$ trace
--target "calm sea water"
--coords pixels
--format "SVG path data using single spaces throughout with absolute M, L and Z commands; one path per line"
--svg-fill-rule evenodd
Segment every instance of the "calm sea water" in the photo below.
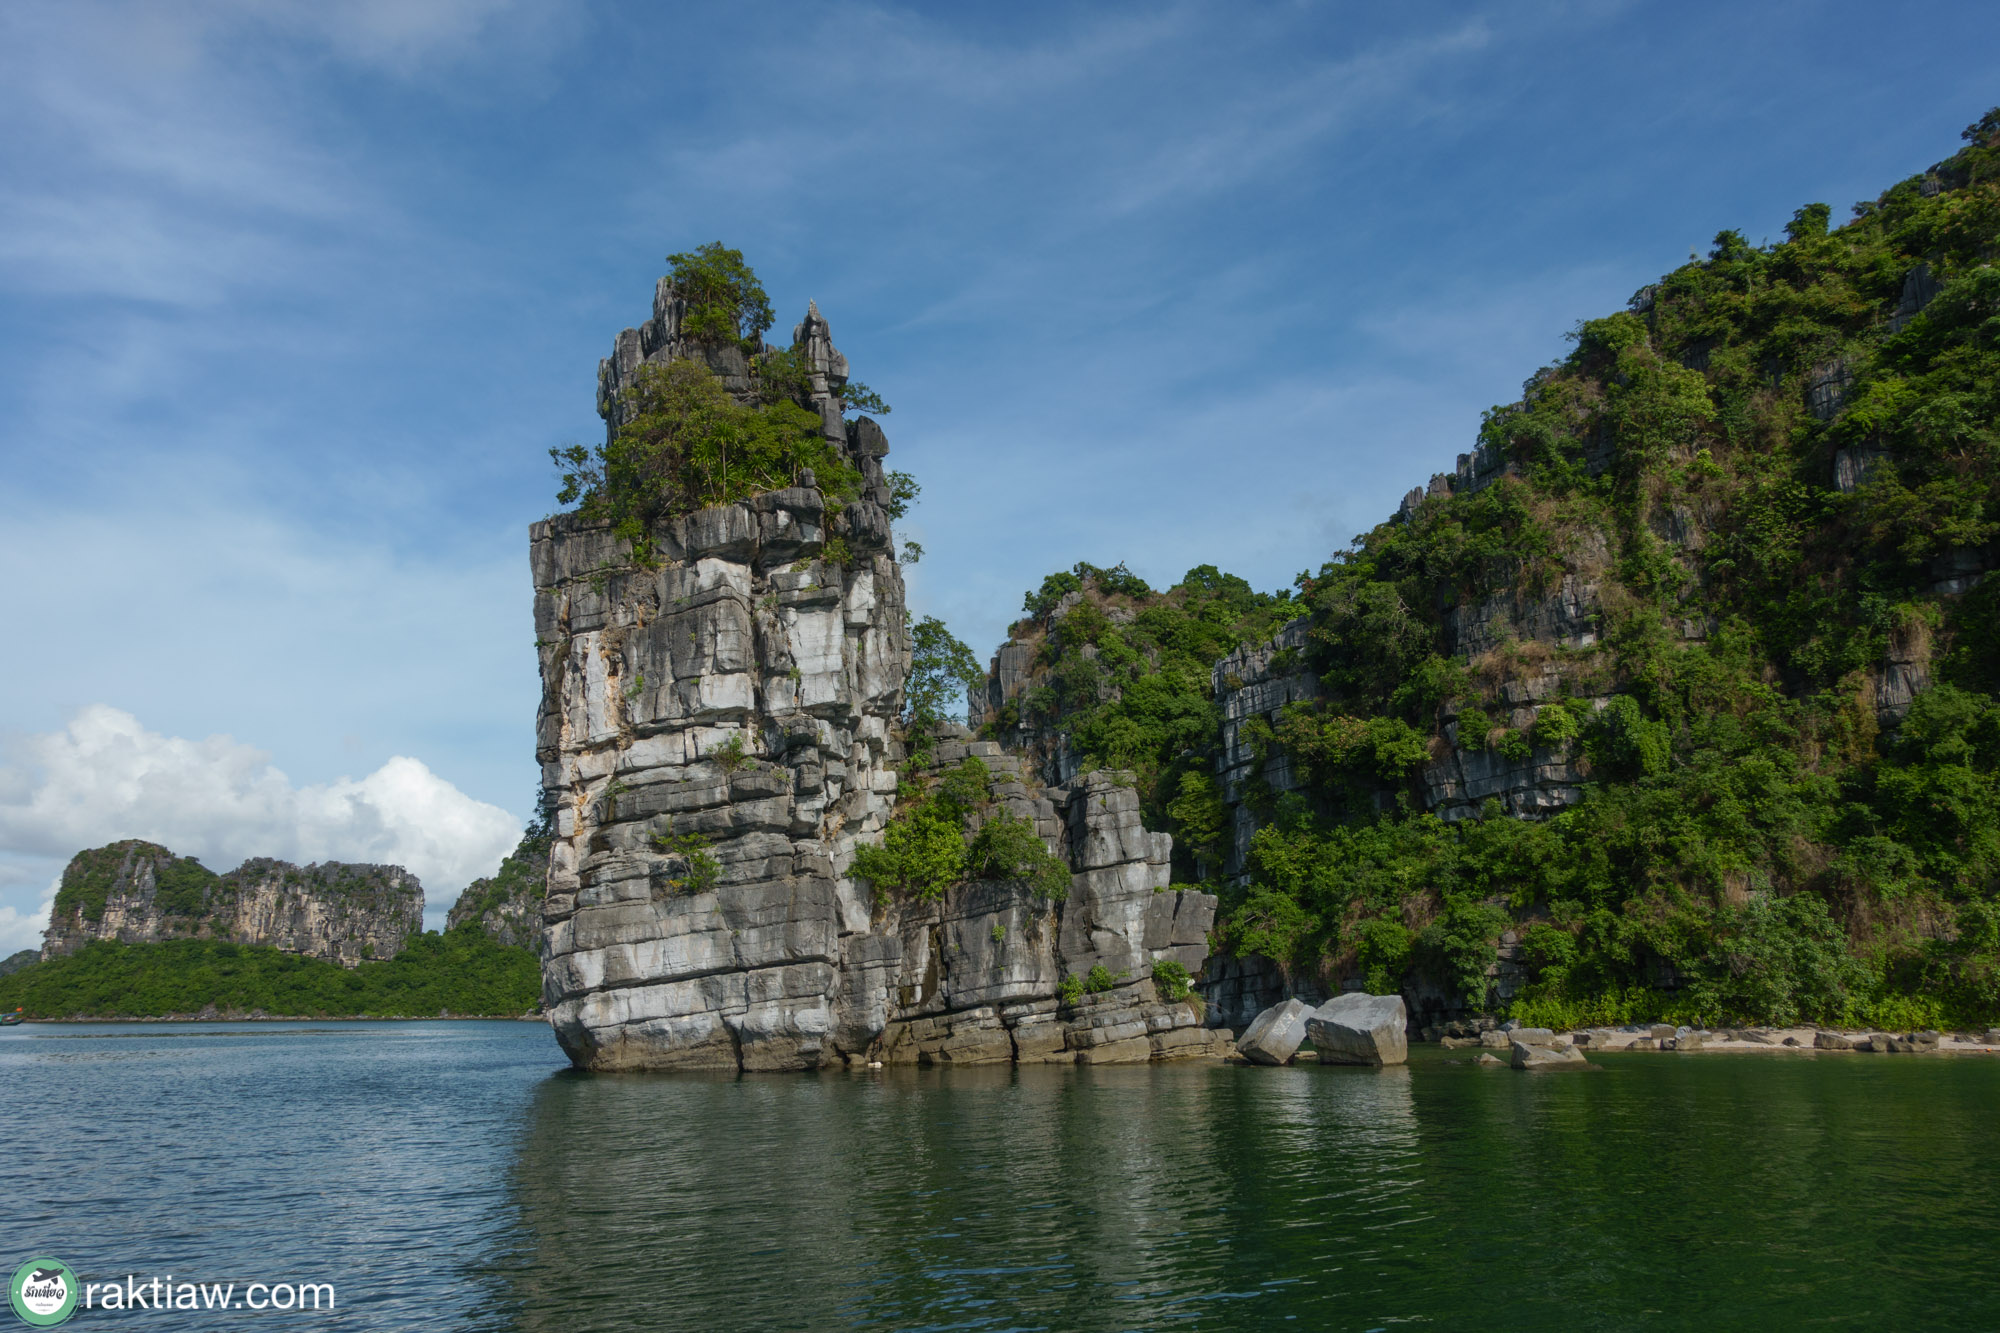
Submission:
M 735 1078 L 570 1075 L 545 1028 L 510 1023 L 34 1026 L 0 1032 L 2 1268 L 51 1252 L 94 1280 L 136 1273 L 206 1280 L 333 1282 L 335 1314 L 83 1313 L 72 1327 L 624 1330 L 631 1329 L 1387 1329 L 2000 1328 L 2000 1059 L 1603 1055 L 1601 1071 L 1540 1076 L 1477 1068 L 1430 1048 L 1399 1070 L 1200 1066 L 946 1071 Z

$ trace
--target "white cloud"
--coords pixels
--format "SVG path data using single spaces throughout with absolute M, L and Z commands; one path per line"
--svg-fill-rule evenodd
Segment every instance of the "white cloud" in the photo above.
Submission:
M 44 932 L 50 917 L 59 880 L 50 883 L 39 905 L 30 912 L 24 912 L 11 905 L 0 905 L 0 960 L 23 949 L 40 949 Z
M 520 822 L 503 809 L 468 797 L 417 759 L 397 755 L 360 780 L 344 777 L 322 784 L 295 786 L 264 752 L 222 734 L 197 741 L 150 732 L 129 712 L 94 704 L 80 711 L 62 731 L 31 736 L 13 746 L 15 761 L 0 771 L 0 850 L 14 855 L 66 857 L 77 850 L 129 837 L 153 840 L 223 871 L 251 856 L 266 855 L 299 862 L 329 860 L 402 865 L 423 880 L 432 908 L 441 907 L 472 878 L 491 873 L 520 836 Z M 0 937 L 9 929 L 15 916 L 0 915 Z
M 401 548 L 381 535 L 383 503 L 344 528 L 287 520 L 240 494 L 229 468 L 184 450 L 175 461 L 185 476 L 136 464 L 128 477 L 99 488 L 89 508 L 39 502 L 0 481 L 0 568 L 39 570 L 38 577 L 0 580 L 0 622 L 49 630 L 76 624 L 81 606 L 116 608 L 70 652 L 53 647 L 0 654 L 0 697 L 9 701 L 3 725 L 15 733 L 54 733 L 92 704 L 111 700 L 167 735 L 202 736 L 222 729 L 279 750 L 295 783 L 320 783 L 375 768 L 393 754 L 418 754 L 470 793 L 506 808 L 521 810 L 536 779 L 532 725 L 538 695 L 523 528 L 511 524 L 440 536 L 434 519 L 423 534 L 435 547 L 427 553 Z M 0 762 L 0 808 L 25 774 Z

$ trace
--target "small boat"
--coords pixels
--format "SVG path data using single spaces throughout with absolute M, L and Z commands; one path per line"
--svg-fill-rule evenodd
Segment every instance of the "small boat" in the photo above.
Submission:
M 20 1007 L 10 1013 L 0 1014 L 0 1026 L 11 1026 L 23 1023 L 25 1015 Z

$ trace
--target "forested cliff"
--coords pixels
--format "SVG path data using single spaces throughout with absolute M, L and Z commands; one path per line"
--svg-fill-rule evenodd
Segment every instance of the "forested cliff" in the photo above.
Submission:
M 1800 207 L 1776 245 L 1721 231 L 1708 252 L 1636 291 L 1627 308 L 1578 325 L 1568 355 L 1530 376 L 1518 401 L 1490 410 L 1454 471 L 1410 492 L 1397 513 L 1276 596 L 1204 567 L 1159 593 L 1124 570 L 1082 566 L 1044 581 L 972 702 L 983 733 L 1033 757 L 1048 782 L 1104 764 L 1136 772 L 1147 826 L 1174 833 L 1176 881 L 1199 882 L 1221 898 L 1206 987 L 1213 1015 L 1233 1021 L 1284 991 L 1400 988 L 1426 1018 L 1502 1009 L 1549 1024 L 1653 1018 L 1860 1021 L 1909 1026 L 1990 1021 L 2000 1013 L 2000 699 L 2000 580 L 1994 580 L 2000 473 L 2000 111 L 1969 128 L 1962 151 L 1833 221 L 1826 203 Z
M 79 852 L 67 866 L 53 904 L 41 956 L 45 960 L 70 954 L 97 940 L 134 944 L 176 939 L 210 939 L 277 948 L 351 968 L 366 958 L 391 958 L 421 926 L 423 895 L 417 878 L 401 867 L 325 862 L 303 867 L 268 858 L 253 858 L 220 875 L 155 843 L 129 840 Z

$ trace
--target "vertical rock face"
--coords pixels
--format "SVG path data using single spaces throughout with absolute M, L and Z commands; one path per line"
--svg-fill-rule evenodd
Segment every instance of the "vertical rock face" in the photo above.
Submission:
M 828 436 L 864 474 L 864 497 L 836 512 L 808 485 L 673 519 L 653 535 L 660 562 L 646 568 L 604 529 L 567 515 L 533 526 L 531 544 L 543 692 L 536 733 L 546 803 L 555 818 L 544 910 L 544 1004 L 573 1062 L 586 1067 L 811 1067 L 840 1039 L 866 1044 L 887 1017 L 835 1011 L 844 993 L 881 989 L 898 941 L 873 930 L 870 903 L 844 875 L 858 838 L 879 835 L 893 804 L 899 751 L 890 737 L 908 664 L 901 575 L 891 553 L 881 431 L 868 420 L 846 425 L 837 396 L 847 370 L 815 308 L 795 332 Z M 735 347 L 707 348 L 681 337 L 685 302 L 663 279 L 646 325 L 620 334 L 599 373 L 599 408 L 612 432 L 624 422 L 626 389 L 644 364 L 699 357 L 739 395 L 749 388 L 749 367 Z M 827 558 L 836 537 L 845 558 Z
M 885 1062 L 968 1063 L 1003 1061 L 1082 1063 L 1132 1062 L 1219 1053 L 1225 1047 L 1189 1002 L 1159 995 L 1152 978 L 1154 964 L 1170 960 L 1196 974 L 1204 963 L 1217 900 L 1210 894 L 1168 886 L 1169 836 L 1145 831 L 1128 775 L 1097 770 L 1053 787 L 1035 782 L 1033 758 L 957 734 L 938 745 L 933 762 L 940 767 L 976 757 L 996 776 L 994 811 L 1031 821 L 1047 846 L 1064 858 L 1072 872 L 1066 898 L 1052 903 L 1021 882 L 975 880 L 951 888 L 935 903 L 905 902 L 886 905 L 880 915 L 898 934 L 886 1003 L 887 1019 L 875 1050 Z M 1093 978 L 1103 989 L 1063 1002 L 1058 993 L 1067 978 Z
M 907 666 L 901 577 L 887 552 L 887 523 L 848 525 L 849 560 L 823 560 L 829 521 L 819 491 L 799 488 L 692 515 L 662 535 L 660 568 L 638 569 L 604 532 L 563 518 L 534 526 L 533 548 L 544 692 L 537 732 L 546 794 L 556 814 L 546 902 L 545 1007 L 571 1057 L 590 1067 L 732 1066 L 781 1067 L 814 1065 L 834 1024 L 832 1004 L 846 936 L 869 931 L 869 904 L 842 876 L 859 837 L 880 833 L 897 786 L 890 734 Z
M 267 858 L 255 858 L 222 876 L 157 844 L 128 840 L 77 854 L 64 873 L 41 954 L 44 959 L 68 953 L 95 939 L 139 943 L 179 938 L 221 939 L 308 955 L 351 967 L 366 958 L 390 958 L 421 928 L 423 897 L 418 879 L 400 867 L 321 862 L 303 867 Z
M 1319 680 L 1302 659 L 1311 622 L 1304 616 L 1286 623 L 1266 644 L 1242 647 L 1224 658 L 1213 669 L 1212 688 L 1221 712 L 1221 752 L 1217 764 L 1224 800 L 1230 812 L 1231 840 L 1224 871 L 1232 877 L 1244 873 L 1244 858 L 1258 823 L 1245 798 L 1247 783 L 1259 777 L 1277 792 L 1293 790 L 1300 785 L 1287 758 L 1279 754 L 1260 764 L 1245 734 L 1245 724 L 1253 718 L 1274 719 L 1288 704 L 1311 701 L 1319 696 Z
M 298 867 L 282 861 L 260 858 L 248 861 L 226 877 L 237 889 L 233 936 L 241 942 L 269 945 L 286 951 L 308 954 L 351 967 L 368 958 L 388 959 L 400 951 L 411 934 L 421 930 L 423 898 L 417 879 L 399 867 L 325 863 Z
M 447 915 L 447 930 L 472 925 L 502 946 L 539 948 L 542 942 L 542 906 L 548 875 L 548 839 L 530 833 L 505 860 L 493 876 L 475 880 L 464 889 Z
M 1108 776 L 1088 775 L 1057 790 L 1039 786 L 996 746 L 946 736 L 933 752 L 940 765 L 976 752 L 995 770 L 997 807 L 1027 820 L 1076 870 L 1067 902 L 1054 905 L 1022 883 L 974 881 L 930 901 L 884 901 L 848 873 L 858 844 L 879 842 L 895 808 L 904 749 L 897 727 L 909 665 L 903 582 L 893 553 L 883 431 L 868 418 L 846 423 L 839 397 L 848 366 L 815 307 L 794 332 L 828 438 L 863 474 L 862 498 L 837 510 L 810 484 L 663 522 L 652 535 L 658 561 L 643 566 L 605 529 L 568 514 L 532 526 L 531 549 L 542 685 L 536 740 L 553 831 L 544 908 L 544 1007 L 565 1050 L 579 1067 L 801 1069 L 841 1060 L 1141 1059 L 1211 1048 L 1190 1005 L 1154 995 L 1151 964 L 1168 957 L 1199 969 L 1214 899 L 1165 891 L 1168 839 L 1139 827 L 1136 800 Z M 600 371 L 600 409 L 615 431 L 625 388 L 644 363 L 699 356 L 740 394 L 750 382 L 736 349 L 707 350 L 680 337 L 683 303 L 664 282 L 647 326 L 621 334 Z M 1058 986 L 1102 964 L 1113 989 L 1064 1009 Z

